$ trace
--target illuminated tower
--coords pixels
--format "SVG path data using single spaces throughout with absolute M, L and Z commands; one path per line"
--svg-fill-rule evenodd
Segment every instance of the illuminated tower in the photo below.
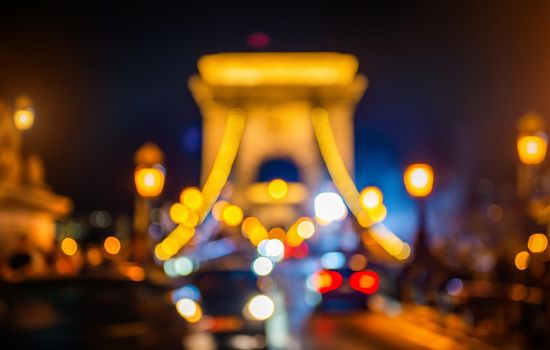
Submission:
M 272 159 L 289 159 L 296 167 L 305 190 L 310 193 L 317 189 L 324 175 L 324 165 L 312 127 L 311 112 L 315 107 L 322 107 L 328 112 L 337 147 L 349 172 L 353 172 L 354 144 L 353 114 L 357 103 L 366 89 L 367 79 L 362 75 L 357 74 L 358 62 L 353 55 L 334 53 L 224 53 L 204 56 L 200 59 L 198 65 L 199 75 L 192 77 L 189 82 L 190 89 L 201 110 L 203 124 L 202 183 L 210 173 L 218 152 L 228 116 L 232 109 L 239 108 L 244 112 L 245 124 L 237 156 L 233 167 L 231 180 L 233 185 L 231 200 L 248 209 L 253 204 L 246 194 L 248 190 L 258 179 L 258 174 L 262 164 Z

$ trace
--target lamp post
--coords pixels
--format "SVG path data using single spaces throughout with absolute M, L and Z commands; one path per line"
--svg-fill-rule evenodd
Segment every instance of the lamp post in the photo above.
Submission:
M 148 234 L 148 230 L 150 222 L 150 215 L 154 200 L 162 193 L 164 187 L 165 175 L 165 171 L 163 165 L 164 156 L 160 148 L 153 143 L 146 143 L 136 151 L 134 159 L 136 166 L 134 176 L 136 191 L 134 217 L 134 233 L 133 242 L 134 258 L 138 261 L 143 263 L 149 261 L 150 254 L 149 253 L 152 249 L 152 245 Z
M 434 173 L 432 168 L 427 164 L 413 164 L 408 166 L 404 174 L 404 183 L 408 194 L 417 199 L 419 210 L 419 227 L 415 243 L 414 249 L 416 257 L 429 257 L 428 238 L 426 232 L 426 199 L 430 194 L 432 192 L 434 180 Z
M 532 189 L 532 185 L 535 168 L 543 162 L 546 156 L 547 148 L 547 136 L 544 131 L 545 129 L 545 122 L 541 115 L 531 112 L 525 114 L 519 119 L 518 124 L 517 149 L 518 157 L 520 161 L 518 165 L 517 187 L 518 195 L 523 199 L 527 199 L 531 193 Z

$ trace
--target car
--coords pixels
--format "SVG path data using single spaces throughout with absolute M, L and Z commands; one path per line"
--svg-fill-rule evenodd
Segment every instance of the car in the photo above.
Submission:
M 186 324 L 179 316 L 166 297 L 168 289 L 148 282 L 99 278 L 58 278 L 60 279 L 34 280 L 16 283 L 4 283 L 0 285 L 0 335 L 2 339 L 2 349 L 119 349 L 123 348 L 140 349 L 173 349 L 182 348 L 182 339 L 186 332 Z
M 266 321 L 274 312 L 275 305 L 271 298 L 260 291 L 257 282 L 258 277 L 249 269 L 236 270 L 226 269 L 197 271 L 192 277 L 190 285 L 183 286 L 179 289 L 180 295 L 176 297 L 176 306 L 186 304 L 186 309 L 201 310 L 202 316 L 196 317 L 191 311 L 188 318 L 184 317 L 194 325 L 191 329 L 196 333 L 188 338 L 188 348 L 198 348 L 195 342 L 201 342 L 201 349 L 215 348 L 220 349 L 267 349 L 266 328 Z M 188 300 L 192 299 L 197 304 L 193 307 Z M 205 337 L 210 337 L 214 340 L 206 341 Z M 187 311 L 180 308 L 180 313 Z
M 338 269 L 322 269 L 312 274 L 308 279 L 308 287 L 316 291 L 321 294 L 321 299 L 315 310 L 319 312 L 344 313 L 356 311 L 362 311 L 367 309 L 367 297 L 377 292 L 379 285 L 379 274 L 373 270 L 366 270 L 356 271 L 346 268 L 340 268 Z

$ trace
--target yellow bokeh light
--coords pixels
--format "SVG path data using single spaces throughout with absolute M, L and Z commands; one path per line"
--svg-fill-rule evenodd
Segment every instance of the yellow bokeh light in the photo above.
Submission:
M 404 181 L 406 189 L 409 194 L 414 197 L 424 197 L 428 196 L 431 192 L 433 187 L 434 177 L 433 169 L 429 165 L 425 164 L 411 164 L 406 170 L 404 174 Z
M 528 247 L 531 252 L 535 253 L 539 253 L 545 251 L 548 245 L 548 240 L 546 236 L 544 234 L 540 233 L 535 233 L 530 236 L 528 242 Z
M 516 255 L 515 260 L 515 265 L 518 270 L 524 270 L 528 268 L 530 260 L 530 256 L 528 252 L 526 251 L 521 251 Z
M 187 220 L 190 214 L 190 212 L 188 208 L 183 204 L 179 203 L 175 203 L 170 207 L 169 211 L 169 215 L 171 220 L 175 223 L 181 224 Z
M 277 239 L 281 241 L 284 241 L 286 237 L 286 233 L 284 229 L 277 227 L 270 229 L 268 234 L 270 239 Z
M 382 222 L 386 217 L 387 215 L 387 209 L 383 204 L 379 204 L 379 205 L 373 208 L 368 209 L 367 212 L 371 220 L 376 223 Z
M 216 203 L 212 209 L 212 215 L 214 219 L 218 221 L 222 221 L 223 220 L 222 215 L 224 208 L 230 204 L 227 201 L 221 200 L 217 202 Z
M 63 253 L 69 256 L 71 256 L 75 255 L 78 249 L 78 245 L 76 241 L 73 238 L 67 237 L 62 240 L 61 245 L 61 249 Z
M 361 191 L 360 196 L 361 203 L 364 209 L 370 209 L 375 208 L 380 205 L 383 201 L 383 195 L 380 189 L 376 187 L 372 186 L 371 187 L 367 187 Z
M 285 197 L 287 195 L 288 191 L 288 185 L 284 180 L 280 179 L 274 179 L 269 183 L 268 188 L 268 193 L 272 198 L 277 199 L 281 199 Z
M 22 110 L 17 110 L 14 114 L 14 123 L 17 129 L 20 130 L 26 130 L 30 129 L 33 125 L 34 121 L 34 113 L 32 110 L 28 109 L 24 109 Z
M 120 240 L 116 237 L 112 236 L 110 236 L 105 239 L 104 244 L 104 248 L 106 252 L 112 255 L 115 255 L 119 253 L 121 248 L 121 244 Z
M 257 246 L 260 242 L 269 238 L 269 235 L 267 231 L 263 225 L 259 224 L 252 227 L 248 233 L 248 238 L 253 245 Z
M 191 209 L 197 210 L 202 206 L 203 200 L 201 192 L 198 188 L 194 187 L 190 187 L 183 190 L 180 195 L 180 202 L 184 204 L 186 206 Z
M 223 222 L 227 225 L 232 227 L 235 226 L 239 225 L 243 219 L 243 212 L 241 208 L 235 205 L 229 205 L 223 210 L 222 215 Z
M 199 221 L 199 218 L 197 213 L 193 210 L 189 210 L 188 213 L 187 218 L 181 224 L 186 227 L 189 228 L 193 228 L 198 225 Z
M 547 138 L 545 134 L 541 132 L 531 135 L 520 135 L 517 140 L 517 147 L 518 155 L 520 159 L 524 164 L 531 165 L 536 165 L 541 163 L 545 158 L 547 150 Z
M 296 227 L 296 231 L 297 235 L 304 239 L 308 239 L 312 237 L 315 233 L 315 226 L 313 222 L 308 218 L 304 218 L 300 219 Z
M 86 253 L 86 257 L 89 264 L 93 266 L 97 266 L 101 264 L 103 260 L 103 256 L 100 250 L 97 248 L 91 247 Z
M 220 147 L 216 156 L 212 169 L 205 182 L 202 191 L 202 200 L 203 204 L 201 210 L 198 212 L 199 216 L 199 222 L 203 221 L 212 207 L 215 203 L 226 183 L 239 148 L 240 143 L 245 124 L 245 114 L 243 110 L 235 108 L 229 111 L 224 133 L 222 138 Z
M 164 186 L 164 180 L 165 176 L 163 171 L 157 168 L 153 167 L 149 168 L 140 168 L 136 169 L 135 176 L 135 181 L 136 189 L 139 195 L 143 197 L 155 197 L 159 195 L 162 191 Z

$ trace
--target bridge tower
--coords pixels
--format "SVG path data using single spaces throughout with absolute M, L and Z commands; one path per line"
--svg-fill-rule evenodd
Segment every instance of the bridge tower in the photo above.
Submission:
M 305 202 L 309 194 L 314 193 L 325 176 L 324 165 L 311 122 L 311 111 L 318 106 L 324 108 L 328 113 L 337 148 L 349 172 L 353 173 L 354 145 L 353 113 L 367 86 L 367 78 L 357 73 L 358 63 L 354 56 L 340 53 L 320 52 L 316 53 L 224 53 L 203 56 L 198 63 L 198 75 L 191 77 L 189 86 L 203 116 L 202 182 L 204 183 L 214 164 L 225 130 L 227 119 L 230 111 L 236 108 L 241 110 L 245 119 L 245 124 L 236 158 L 233 166 L 231 180 L 233 190 L 230 195 L 231 200 L 247 210 L 261 208 L 259 196 L 250 196 L 250 191 L 258 181 L 259 170 L 263 163 L 272 159 L 288 159 L 297 167 L 301 184 L 296 184 L 296 190 L 303 194 L 301 203 L 286 203 L 299 205 Z M 275 218 L 272 205 L 268 217 Z

